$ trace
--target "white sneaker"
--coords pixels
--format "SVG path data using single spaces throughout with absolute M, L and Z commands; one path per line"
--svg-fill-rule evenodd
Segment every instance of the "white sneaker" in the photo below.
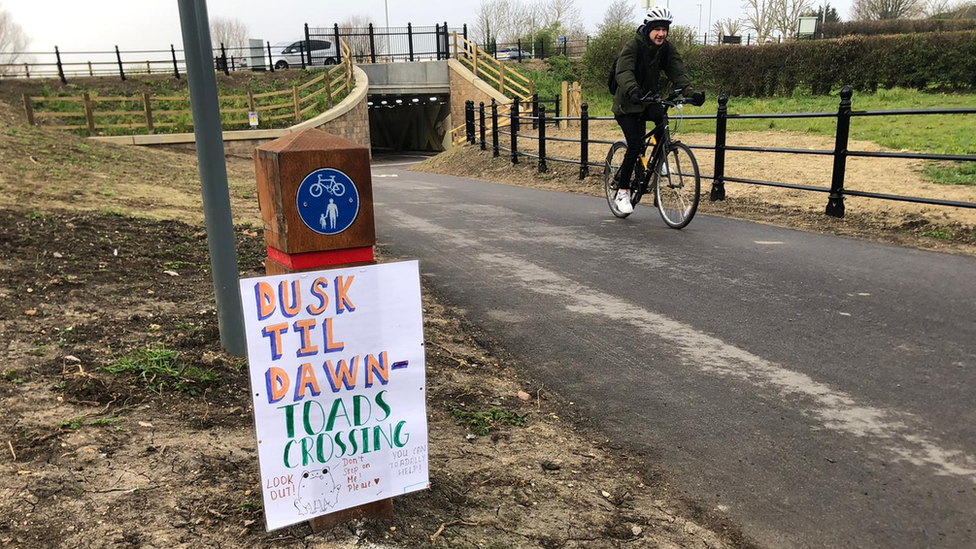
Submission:
M 660 176 L 668 176 L 669 174 L 669 169 L 666 161 L 661 164 L 659 171 Z
M 619 212 L 626 214 L 632 213 L 634 210 L 631 201 L 629 191 L 622 189 L 618 191 L 614 201 L 616 207 Z

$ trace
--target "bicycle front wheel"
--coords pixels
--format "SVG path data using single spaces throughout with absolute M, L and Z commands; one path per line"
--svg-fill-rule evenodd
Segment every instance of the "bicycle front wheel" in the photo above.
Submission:
M 617 142 L 612 145 L 605 160 L 605 194 L 610 209 L 614 216 L 621 218 L 626 218 L 631 214 L 621 212 L 618 208 L 615 202 L 616 195 L 619 188 L 618 173 L 628 146 L 623 142 Z
M 663 220 L 671 228 L 680 229 L 688 225 L 696 213 L 700 196 L 700 174 L 697 162 L 690 148 L 679 142 L 672 142 L 664 159 L 663 165 L 658 168 L 654 176 L 657 204 Z

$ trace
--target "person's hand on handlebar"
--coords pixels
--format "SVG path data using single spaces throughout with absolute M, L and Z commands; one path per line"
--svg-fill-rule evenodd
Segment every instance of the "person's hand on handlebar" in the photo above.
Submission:
M 629 97 L 631 102 L 636 105 L 640 105 L 643 100 L 641 90 L 638 88 L 634 88 L 631 92 Z
M 705 92 L 695 92 L 688 98 L 690 103 L 695 106 L 702 106 L 705 101 Z

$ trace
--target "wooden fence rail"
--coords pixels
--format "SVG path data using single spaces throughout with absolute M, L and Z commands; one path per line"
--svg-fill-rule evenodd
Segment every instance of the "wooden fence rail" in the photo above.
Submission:
M 148 133 L 154 133 L 161 128 L 178 128 L 189 132 L 193 127 L 189 95 L 163 96 L 151 96 L 148 91 L 136 96 L 93 96 L 88 93 L 73 97 L 67 96 L 35 97 L 23 94 L 24 110 L 28 124 L 59 130 L 85 130 L 91 136 L 99 131 L 127 130 L 145 128 Z M 351 91 L 353 84 L 353 67 L 348 47 L 343 40 L 340 44 L 345 62 L 324 70 L 316 77 L 300 85 L 295 85 L 288 89 L 254 94 L 249 87 L 244 94 L 219 96 L 222 125 L 250 127 L 249 112 L 259 113 L 259 123 L 288 119 L 298 122 L 318 108 L 323 98 L 326 110 Z

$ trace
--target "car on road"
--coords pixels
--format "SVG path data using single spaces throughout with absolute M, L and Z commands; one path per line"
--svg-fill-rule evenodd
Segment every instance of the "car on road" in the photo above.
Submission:
M 529 51 L 521 50 L 517 46 L 513 47 L 503 47 L 497 49 L 495 57 L 500 61 L 518 61 L 532 58 L 532 54 Z
M 279 70 L 302 66 L 302 55 L 305 54 L 306 64 L 308 64 L 308 55 L 305 51 L 307 47 L 305 40 L 290 42 L 282 42 L 274 45 L 271 49 L 272 64 L 276 70 Z M 313 39 L 308 41 L 311 52 L 311 65 L 333 65 L 338 63 L 339 58 L 335 47 L 330 41 Z

